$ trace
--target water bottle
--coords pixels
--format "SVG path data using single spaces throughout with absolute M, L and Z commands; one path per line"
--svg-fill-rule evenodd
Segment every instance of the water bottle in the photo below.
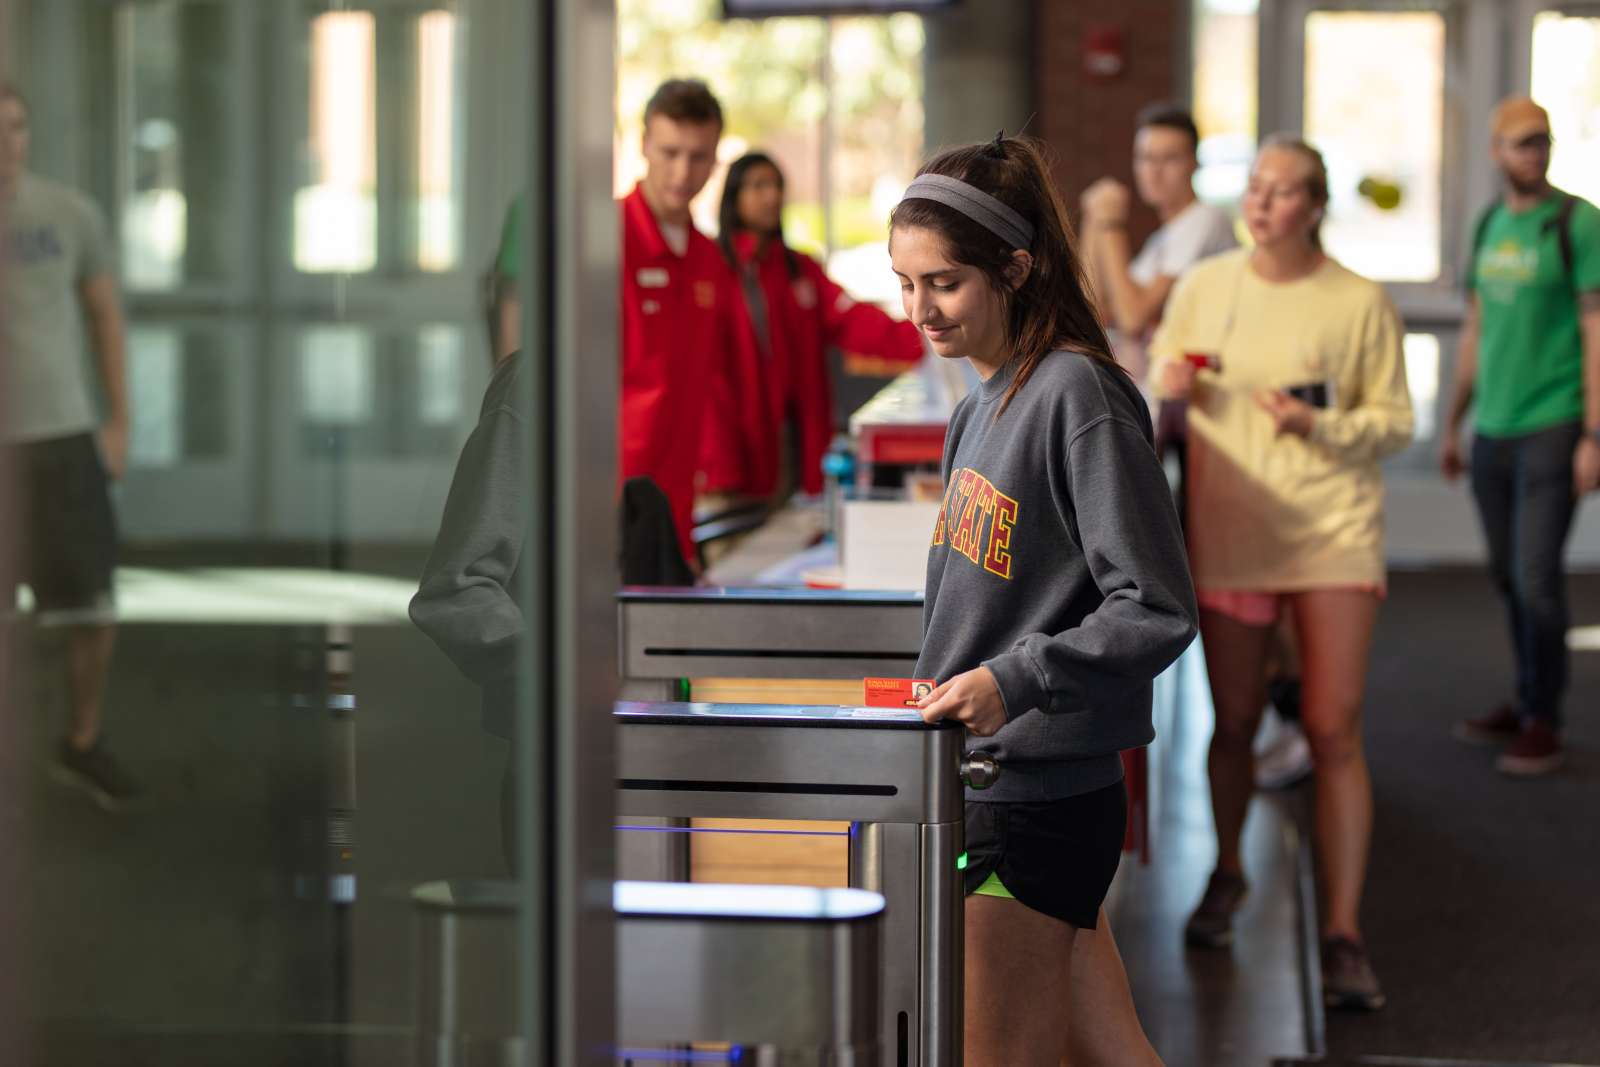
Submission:
M 842 434 L 835 437 L 822 461 L 822 468 L 825 480 L 824 496 L 825 506 L 825 540 L 837 542 L 842 526 L 842 504 L 849 494 L 855 471 L 855 460 L 848 438 Z

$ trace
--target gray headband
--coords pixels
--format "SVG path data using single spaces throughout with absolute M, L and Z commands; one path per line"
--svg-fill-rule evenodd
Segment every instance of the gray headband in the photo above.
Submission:
M 938 202 L 959 212 L 977 222 L 1018 249 L 1029 250 L 1035 229 L 1017 212 L 994 197 L 963 181 L 943 175 L 926 174 L 916 178 L 908 187 L 902 200 L 921 199 Z

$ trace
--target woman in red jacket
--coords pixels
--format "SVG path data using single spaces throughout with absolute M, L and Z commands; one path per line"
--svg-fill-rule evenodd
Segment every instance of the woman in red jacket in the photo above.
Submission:
M 720 383 L 721 402 L 713 404 L 702 455 L 703 489 L 766 497 L 798 487 L 809 494 L 822 491 L 821 460 L 836 429 L 826 350 L 837 347 L 852 355 L 876 357 L 892 365 L 914 366 L 924 352 L 919 331 L 911 323 L 893 318 L 874 305 L 857 302 L 827 276 L 817 262 L 785 245 L 781 225 L 785 178 L 770 156 L 752 151 L 730 165 L 721 198 L 719 245 L 741 284 L 758 349 L 737 362 L 736 380 Z

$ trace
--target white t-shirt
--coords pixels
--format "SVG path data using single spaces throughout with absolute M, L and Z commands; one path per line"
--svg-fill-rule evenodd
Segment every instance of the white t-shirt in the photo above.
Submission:
M 1147 240 L 1129 266 L 1130 277 L 1141 286 L 1148 286 L 1162 276 L 1179 278 L 1198 261 L 1237 247 L 1232 219 L 1224 209 L 1195 200 L 1165 223 Z M 1150 331 L 1139 337 L 1130 337 L 1116 330 L 1112 339 L 1117 358 L 1140 382 L 1144 380 L 1147 364 L 1145 345 Z
M 672 252 L 679 257 L 684 256 L 687 252 L 689 240 L 689 229 L 687 225 L 662 222 L 658 220 L 659 229 L 664 240 Z
M 1130 264 L 1130 276 L 1141 285 L 1149 285 L 1161 276 L 1179 277 L 1200 260 L 1237 247 L 1232 220 L 1222 208 L 1195 200 L 1153 233 Z
M 14 198 L 3 205 L 4 227 L 0 234 L 0 255 L 4 255 L 5 284 L 0 287 L 0 341 L 7 358 L 0 380 L 0 438 L 7 442 L 36 441 L 87 432 L 99 423 L 90 374 L 90 353 L 78 288 L 85 282 L 114 270 L 115 258 L 105 220 L 87 197 L 60 184 L 26 172 L 19 177 Z

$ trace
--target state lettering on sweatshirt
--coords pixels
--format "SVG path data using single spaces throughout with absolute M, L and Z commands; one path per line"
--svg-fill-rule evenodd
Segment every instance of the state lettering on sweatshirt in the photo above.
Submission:
M 954 471 L 935 523 L 932 546 L 940 546 L 948 541 L 950 549 L 989 572 L 1008 580 L 1012 579 L 1013 563 L 1011 537 L 1018 515 L 1019 502 L 1001 491 L 984 476 L 969 468 L 961 468 Z

